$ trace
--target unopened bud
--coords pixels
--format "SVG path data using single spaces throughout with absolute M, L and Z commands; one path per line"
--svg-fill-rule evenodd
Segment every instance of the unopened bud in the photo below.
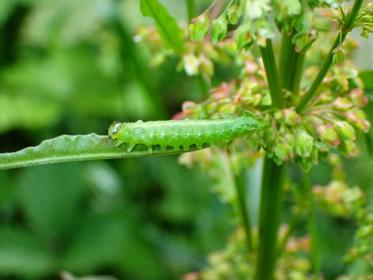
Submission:
M 282 140 L 284 141 L 277 143 L 274 149 L 274 153 L 276 157 L 276 161 L 279 163 L 286 161 L 292 158 L 293 156 L 293 154 L 292 143 L 289 143 L 289 141 Z
M 347 122 L 345 121 L 336 121 L 335 123 L 335 127 L 338 133 L 342 140 L 347 140 L 352 141 L 356 140 L 355 131 L 353 127 Z
M 239 28 L 235 33 L 235 40 L 237 47 L 238 50 L 245 49 L 247 49 L 252 46 L 253 42 L 253 40 L 251 34 L 246 30 Z
M 298 155 L 302 157 L 309 157 L 311 154 L 313 147 L 313 137 L 304 130 L 302 130 L 296 133 L 295 150 Z
M 184 112 L 188 112 L 193 110 L 194 108 L 195 110 L 196 104 L 196 103 L 192 101 L 186 101 L 182 103 L 182 111 Z
M 333 103 L 333 107 L 338 110 L 344 111 L 352 107 L 353 105 L 351 101 L 347 98 L 342 97 L 337 97 Z
M 230 23 L 234 25 L 237 24 L 241 15 L 241 11 L 237 0 L 233 0 L 230 4 L 227 11 L 227 17 Z
M 353 157 L 357 155 L 358 155 L 358 149 L 357 144 L 353 141 L 345 141 L 344 144 L 345 151 L 348 156 Z
M 200 60 L 193 54 L 186 54 L 188 55 L 183 56 L 183 62 L 185 71 L 187 74 L 187 75 L 191 76 L 195 75 L 199 73 Z
M 363 90 L 361 89 L 355 88 L 357 89 L 353 89 L 350 93 L 350 96 L 352 101 L 355 105 L 359 107 L 363 107 L 368 103 L 368 99 L 364 94 Z
M 370 125 L 369 121 L 367 120 L 364 111 L 360 110 L 356 110 L 347 112 L 346 113 L 345 115 L 350 123 L 357 127 L 364 132 L 368 132 Z
M 190 39 L 194 41 L 200 41 L 205 37 L 209 30 L 210 21 L 208 15 L 204 13 L 197 17 L 193 19 L 191 24 L 189 25 L 189 29 Z
M 234 113 L 236 110 L 236 106 L 232 104 L 229 103 L 224 105 L 219 108 L 219 112 L 223 114 L 224 115 L 230 115 L 234 114 Z
M 293 125 L 297 124 L 300 120 L 300 116 L 298 115 L 294 109 L 295 108 L 291 108 L 289 109 L 284 109 L 283 111 L 284 119 L 285 123 L 289 125 Z
M 339 47 L 337 47 L 333 52 L 333 63 L 335 64 L 339 64 L 343 62 L 345 58 L 346 53 L 346 49 L 345 51 L 341 46 Z
M 333 146 L 337 146 L 340 142 L 339 136 L 335 130 L 332 125 L 322 125 L 317 128 L 317 131 L 322 141 L 326 142 L 328 144 Z
M 225 15 L 220 16 L 220 17 L 213 21 L 212 26 L 212 32 L 211 34 L 213 42 L 216 43 L 222 40 L 226 37 L 228 29 L 227 26 L 227 20 L 225 16 Z
M 200 63 L 200 69 L 201 75 L 202 73 L 204 77 L 209 78 L 213 76 L 214 72 L 214 66 L 212 62 L 209 58 L 204 55 L 202 55 L 199 57 Z

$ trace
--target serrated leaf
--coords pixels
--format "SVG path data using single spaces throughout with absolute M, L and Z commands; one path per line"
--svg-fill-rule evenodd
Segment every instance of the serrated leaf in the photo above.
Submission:
M 124 144 L 119 146 L 108 137 L 92 133 L 87 135 L 64 135 L 44 141 L 37 146 L 26 148 L 17 152 L 9 153 L 0 153 L 0 169 L 6 169 L 53 163 L 78 161 L 116 158 L 139 157 L 161 155 L 166 155 L 180 153 L 183 151 L 171 149 L 164 151 L 159 148 L 155 148 L 151 151 L 146 147 L 142 145 L 137 145 L 132 151 L 128 151 L 128 145 Z
M 157 0 L 141 0 L 140 5 L 141 11 L 144 16 L 148 16 L 153 18 L 156 23 L 159 32 L 162 38 L 175 52 L 179 53 L 183 51 L 184 45 L 183 32 L 177 24 L 176 19 L 170 15 L 166 8 Z

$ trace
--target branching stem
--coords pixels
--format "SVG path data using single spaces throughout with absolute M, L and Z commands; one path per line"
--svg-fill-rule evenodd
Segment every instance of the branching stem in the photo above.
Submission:
M 354 21 L 358 15 L 360 9 L 362 5 L 363 0 L 355 0 L 353 5 L 350 11 L 345 18 L 343 25 L 341 26 L 341 30 L 337 36 L 332 47 L 329 52 L 322 66 L 320 71 L 308 91 L 303 97 L 296 108 L 298 112 L 302 112 L 306 107 L 306 106 L 316 95 L 318 89 L 331 66 L 332 65 L 333 57 L 335 49 L 339 47 L 344 41 L 347 35 L 351 30 L 353 26 Z
M 269 39 L 266 40 L 266 45 L 260 47 L 260 51 L 263 62 L 267 77 L 268 86 L 270 91 L 272 102 L 272 106 L 275 108 L 282 108 L 284 104 L 283 103 L 281 88 L 275 59 L 272 43 L 273 42 Z
M 245 181 L 245 169 L 244 169 L 237 175 L 235 175 L 235 182 L 236 192 L 237 202 L 241 218 L 242 224 L 246 234 L 246 242 L 248 250 L 249 251 L 253 250 L 252 249 L 252 238 L 251 225 L 248 206 L 247 203 L 247 188 L 246 190 L 247 185 Z

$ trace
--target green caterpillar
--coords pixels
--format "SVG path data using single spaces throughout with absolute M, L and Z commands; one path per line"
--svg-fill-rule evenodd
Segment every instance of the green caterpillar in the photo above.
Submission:
M 232 117 L 219 119 L 203 120 L 183 120 L 175 121 L 171 120 L 161 121 L 149 121 L 147 122 L 139 121 L 132 123 L 126 123 L 114 122 L 109 129 L 109 136 L 120 145 L 124 143 L 129 144 L 129 152 L 138 144 L 142 144 L 146 146 L 151 150 L 154 146 L 158 146 L 162 149 L 170 148 L 181 150 L 199 149 L 214 145 L 223 144 L 227 144 L 235 138 L 246 135 L 251 131 L 262 127 L 262 123 L 249 112 L 240 117 Z

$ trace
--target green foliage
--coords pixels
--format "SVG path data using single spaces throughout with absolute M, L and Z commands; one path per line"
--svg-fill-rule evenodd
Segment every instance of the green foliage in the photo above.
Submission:
M 88 135 L 73 135 L 75 136 L 65 135 L 59 136 L 55 138 L 44 141 L 37 146 L 26 148 L 17 152 L 0 154 L 0 169 L 14 168 L 34 165 L 56 163 L 60 162 L 89 160 L 111 158 L 135 157 L 151 155 L 171 154 L 183 152 L 181 151 L 172 149 L 170 150 L 162 150 L 158 147 L 151 151 L 147 147 L 139 146 L 135 149 L 130 149 L 128 144 L 125 143 L 119 146 L 118 144 L 114 142 L 107 136 L 102 136 L 94 134 Z
M 17 274 L 33 276 L 44 275 L 51 273 L 56 268 L 56 260 L 49 250 L 47 245 L 43 239 L 39 237 L 30 235 L 26 230 L 6 227 L 2 227 L 0 230 L 0 272 L 2 275 Z
M 369 147 L 361 139 L 373 120 L 371 99 L 372 77 L 369 68 L 359 74 L 351 58 L 358 44 L 346 35 L 356 27 L 365 38 L 371 31 L 371 1 L 324 1 L 273 0 L 249 1 L 185 1 L 186 6 L 172 0 L 140 1 L 79 0 L 75 1 L 18 0 L 0 2 L 0 139 L 2 152 L 14 151 L 50 138 L 38 146 L 12 153 L 0 154 L 0 169 L 63 161 L 125 157 L 125 160 L 52 165 L 0 172 L 0 279 L 15 279 L 112 280 L 117 279 L 254 279 L 258 280 L 279 279 L 366 279 L 372 276 L 372 177 Z M 178 160 L 190 169 L 178 165 L 175 157 L 130 158 L 179 152 L 173 149 L 162 151 L 155 147 L 151 153 L 143 146 L 117 145 L 109 137 L 90 134 L 93 130 L 104 135 L 113 119 L 129 123 L 136 120 L 187 119 L 193 124 L 196 119 L 216 119 L 240 116 L 247 110 L 259 116 L 266 127 L 244 137 L 235 139 L 228 145 L 184 154 Z M 140 9 L 155 21 L 155 27 L 143 27 L 145 22 Z M 182 130 L 199 135 L 195 124 Z M 339 155 L 359 156 L 342 162 Z M 188 28 L 182 15 L 187 15 L 191 23 Z M 67 133 L 77 136 L 52 137 Z M 371 131 L 364 137 L 371 142 Z M 215 190 L 221 200 L 210 194 Z M 259 167 L 264 160 L 264 171 Z
M 155 21 L 159 32 L 164 40 L 175 52 L 179 53 L 183 51 L 184 47 L 184 41 L 183 37 L 184 37 L 182 30 L 178 26 L 176 20 L 171 16 L 169 14 L 166 8 L 157 0 L 141 0 L 140 3 L 141 10 L 144 16 L 148 16 L 152 17 Z

